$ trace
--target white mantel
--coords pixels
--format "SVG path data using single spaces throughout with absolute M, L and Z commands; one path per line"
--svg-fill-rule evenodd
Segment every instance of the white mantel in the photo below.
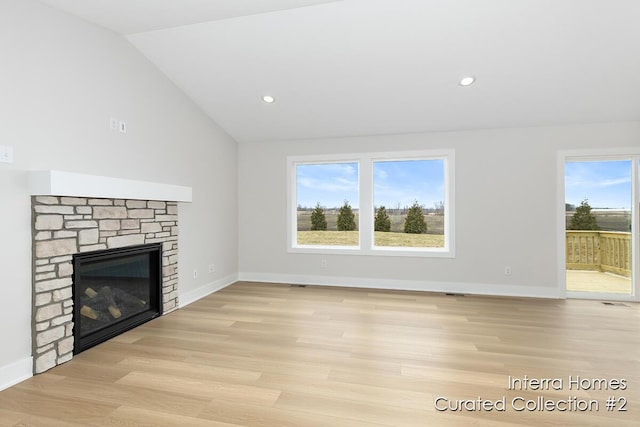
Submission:
M 100 176 L 52 170 L 44 171 L 30 171 L 29 176 L 30 194 L 35 195 L 44 195 L 78 197 L 108 198 L 173 201 L 180 202 L 192 202 L 192 188 L 184 186 Z

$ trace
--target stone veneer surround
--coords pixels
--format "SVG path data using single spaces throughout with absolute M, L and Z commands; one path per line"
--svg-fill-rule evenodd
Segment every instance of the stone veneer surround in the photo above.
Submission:
M 73 358 L 73 318 L 72 279 L 73 271 L 72 256 L 76 253 L 154 243 L 163 243 L 162 264 L 162 297 L 163 315 L 178 307 L 178 219 L 177 202 L 53 196 L 32 196 L 33 271 L 33 349 L 34 373 L 40 373 Z

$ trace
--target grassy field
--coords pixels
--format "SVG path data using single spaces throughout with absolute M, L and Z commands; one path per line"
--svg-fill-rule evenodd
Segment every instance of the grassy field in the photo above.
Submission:
M 440 248 L 444 247 L 444 234 L 413 234 L 390 232 L 375 232 L 374 241 L 375 246 L 406 247 L 425 247 Z
M 596 218 L 597 223 L 602 231 L 612 231 L 629 232 L 631 229 L 631 211 L 619 211 L 613 210 L 611 211 L 592 211 Z M 570 222 L 571 218 L 575 212 L 566 212 L 566 221 L 567 227 Z
M 375 232 L 375 246 L 403 247 L 430 247 L 439 248 L 444 247 L 444 236 L 431 234 L 412 234 L 389 232 Z M 359 231 L 298 231 L 297 236 L 297 241 L 298 245 L 317 245 L 340 246 L 358 246 Z
M 375 232 L 375 246 L 402 247 L 427 247 L 440 248 L 444 247 L 444 216 L 437 216 L 425 215 L 425 220 L 427 224 L 427 234 L 408 234 L 403 232 L 405 215 L 390 214 L 391 224 L 391 232 Z M 325 218 L 327 222 L 327 231 L 311 231 L 310 211 L 298 211 L 297 223 L 298 227 L 297 238 L 297 244 L 302 245 L 354 246 L 358 246 L 358 231 L 337 231 L 337 211 L 325 211 Z M 358 221 L 358 213 L 356 210 L 355 214 L 356 224 Z

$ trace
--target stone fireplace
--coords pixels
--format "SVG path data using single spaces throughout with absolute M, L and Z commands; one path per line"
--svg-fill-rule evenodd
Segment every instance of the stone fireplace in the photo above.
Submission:
M 73 254 L 117 248 L 123 248 L 155 243 L 162 246 L 161 312 L 165 315 L 178 307 L 178 201 L 190 201 L 191 189 L 186 187 L 166 186 L 169 191 L 163 191 L 164 185 L 144 182 L 50 171 L 38 173 L 32 183 L 33 305 L 32 317 L 34 374 L 41 373 L 72 358 L 74 353 L 73 290 Z M 136 197 L 143 194 L 156 196 L 160 194 L 168 197 L 164 200 L 140 199 Z M 115 194 L 132 195 L 136 198 L 101 197 Z M 99 185 L 86 189 L 87 182 Z M 63 189 L 58 182 L 67 182 Z

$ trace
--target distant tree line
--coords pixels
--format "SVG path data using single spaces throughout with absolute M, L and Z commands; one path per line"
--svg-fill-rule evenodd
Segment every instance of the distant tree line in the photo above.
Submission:
M 430 208 L 427 208 L 421 205 L 422 210 L 424 214 L 430 215 L 443 216 L 445 211 L 444 201 L 434 202 L 434 207 Z M 390 215 L 406 215 L 412 207 L 407 205 L 403 206 L 398 202 L 395 207 L 385 207 L 386 212 Z M 298 212 L 306 212 L 313 211 L 318 207 L 319 203 L 313 207 L 309 207 L 304 205 L 298 204 L 297 209 Z M 324 213 L 332 213 L 340 210 L 342 208 L 334 207 L 328 208 L 323 206 Z

